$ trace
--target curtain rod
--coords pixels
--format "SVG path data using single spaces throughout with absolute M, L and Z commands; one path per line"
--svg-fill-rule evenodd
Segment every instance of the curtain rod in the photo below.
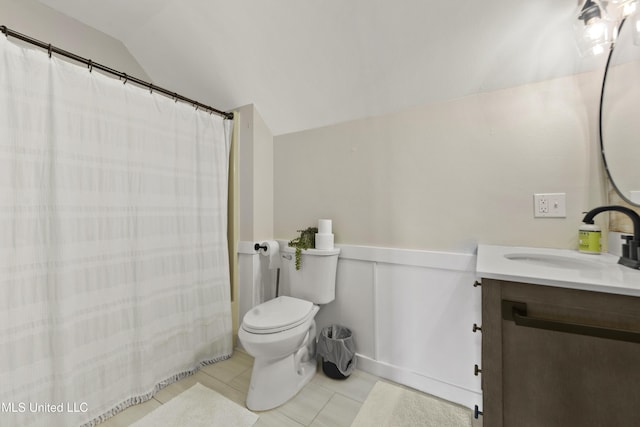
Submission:
M 178 100 L 191 104 L 198 109 L 203 109 L 232 120 L 234 116 L 233 112 L 225 112 L 186 97 L 135 77 L 126 74 L 126 73 L 118 71 L 75 54 L 20 33 L 10 29 L 2 24 L 0 31 L 8 37 L 10 36 L 28 43 L 32 44 L 48 51 L 49 57 L 54 53 L 71 59 L 86 65 L 90 71 L 95 68 L 112 75 L 117 76 L 120 80 L 124 79 L 124 83 L 129 81 L 153 91 L 159 92 L 177 101 Z

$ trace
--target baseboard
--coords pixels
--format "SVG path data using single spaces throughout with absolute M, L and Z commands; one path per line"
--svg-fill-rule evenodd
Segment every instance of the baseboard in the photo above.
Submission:
M 468 408 L 473 409 L 475 405 L 482 407 L 482 392 L 465 388 L 457 385 L 448 383 L 431 377 L 396 366 L 375 360 L 363 355 L 357 354 L 357 363 L 356 368 L 369 373 L 421 391 L 428 394 L 459 404 Z

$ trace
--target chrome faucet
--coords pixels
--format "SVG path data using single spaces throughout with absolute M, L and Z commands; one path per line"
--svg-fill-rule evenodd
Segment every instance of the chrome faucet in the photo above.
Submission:
M 612 205 L 610 206 L 604 206 L 593 209 L 586 214 L 582 221 L 587 224 L 594 224 L 593 218 L 598 214 L 605 211 L 615 211 L 626 214 L 632 220 L 634 230 L 633 237 L 622 237 L 627 240 L 622 246 L 622 256 L 617 263 L 636 269 L 640 269 L 640 256 L 639 252 L 640 242 L 640 215 L 633 210 L 623 206 Z

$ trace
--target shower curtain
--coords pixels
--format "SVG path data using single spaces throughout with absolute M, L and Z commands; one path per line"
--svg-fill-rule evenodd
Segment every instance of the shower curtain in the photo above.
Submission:
M 151 398 L 155 391 L 206 364 L 229 357 L 232 351 L 229 276 L 226 230 L 228 158 L 231 122 L 183 103 L 47 55 L 45 51 L 24 48 L 0 36 L 0 426 L 65 426 L 92 424 L 132 404 Z

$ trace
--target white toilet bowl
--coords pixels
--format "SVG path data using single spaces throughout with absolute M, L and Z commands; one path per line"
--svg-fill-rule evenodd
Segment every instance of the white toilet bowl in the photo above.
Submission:
M 314 318 L 320 307 L 308 301 L 286 296 L 281 296 L 258 305 L 246 313 L 238 333 L 238 337 L 244 348 L 255 359 L 246 404 L 249 409 L 257 411 L 272 409 L 286 402 L 311 380 L 316 371 L 315 348 L 316 329 Z
M 316 329 L 314 318 L 319 310 L 319 305 L 331 303 L 335 297 L 337 263 L 340 249 L 319 250 L 311 249 L 301 251 L 301 269 L 294 260 L 295 248 L 284 247 L 282 258 L 288 284 L 288 296 L 281 296 L 258 305 L 246 313 L 237 336 L 245 350 L 255 358 L 246 404 L 249 409 L 259 411 L 271 409 L 284 403 L 301 390 L 312 378 L 316 371 L 315 349 Z

